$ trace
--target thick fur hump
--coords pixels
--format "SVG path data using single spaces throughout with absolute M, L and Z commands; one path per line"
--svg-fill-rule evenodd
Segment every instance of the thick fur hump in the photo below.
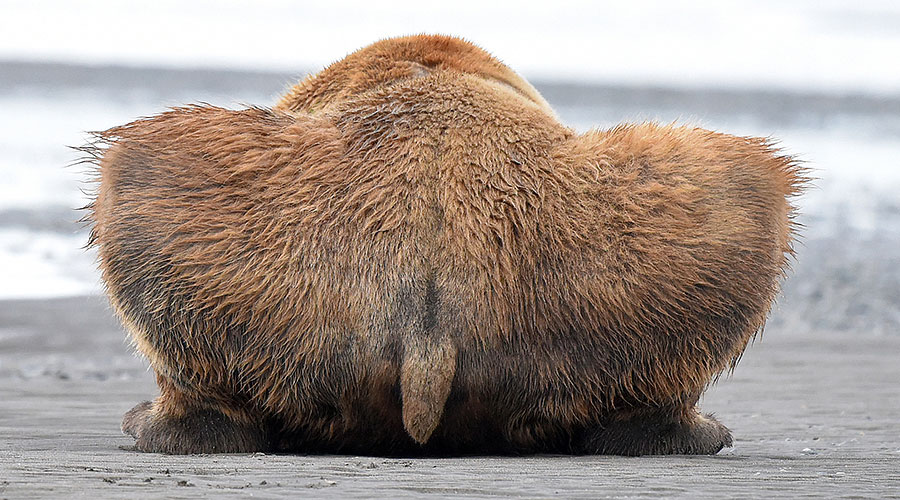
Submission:
M 695 407 L 701 394 L 720 373 L 735 366 L 750 339 L 762 329 L 785 272 L 796 228 L 792 200 L 806 184 L 805 171 L 764 139 L 732 136 L 696 128 L 644 123 L 578 134 L 563 125 L 532 86 L 482 49 L 454 37 L 422 35 L 380 41 L 358 51 L 294 86 L 273 108 L 227 109 L 205 105 L 178 108 L 98 134 L 98 143 L 83 150 L 98 165 L 99 185 L 88 216 L 109 298 L 136 346 L 155 371 L 161 395 L 128 411 L 122 425 L 140 450 L 173 453 L 281 451 L 394 455 L 524 453 L 611 453 L 622 454 L 715 453 L 732 442 L 727 428 Z
M 277 105 L 277 109 L 299 112 L 313 112 L 334 103 L 343 101 L 379 86 L 402 80 L 424 77 L 438 71 L 474 75 L 512 90 L 552 114 L 553 110 L 533 86 L 481 48 L 456 37 L 428 35 L 420 35 L 383 40 L 353 53 L 290 89 Z

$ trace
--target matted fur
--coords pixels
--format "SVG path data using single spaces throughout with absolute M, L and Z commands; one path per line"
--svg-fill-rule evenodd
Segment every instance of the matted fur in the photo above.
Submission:
M 157 375 L 161 396 L 128 412 L 122 427 L 137 438 L 137 449 L 175 453 L 283 450 L 377 454 L 531 453 L 714 453 L 731 442 L 728 430 L 693 407 L 711 379 L 737 361 L 750 338 L 762 328 L 791 250 L 791 198 L 804 183 L 803 170 L 764 139 L 731 136 L 701 129 L 645 123 L 580 134 L 562 125 L 534 88 L 481 49 L 452 37 L 418 36 L 381 41 L 359 51 L 293 87 L 276 107 L 230 110 L 206 105 L 179 108 L 101 133 L 100 182 L 90 218 L 110 301 Z

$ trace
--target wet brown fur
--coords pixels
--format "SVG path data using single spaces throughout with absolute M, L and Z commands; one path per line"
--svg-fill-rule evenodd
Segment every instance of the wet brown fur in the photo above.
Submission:
M 393 455 L 538 452 L 634 454 L 714 453 L 731 442 L 729 430 L 694 407 L 709 381 L 736 362 L 749 340 L 762 328 L 791 250 L 791 204 L 803 181 L 802 170 L 763 139 L 731 136 L 702 129 L 644 123 L 578 134 L 560 124 L 544 100 L 528 83 L 477 47 L 453 37 L 417 36 L 377 42 L 296 85 L 273 109 L 230 110 L 205 105 L 180 108 L 103 132 L 98 196 L 92 205 L 93 235 L 111 302 L 157 375 L 161 396 L 128 412 L 123 425 L 141 450 L 179 453 L 283 450 Z

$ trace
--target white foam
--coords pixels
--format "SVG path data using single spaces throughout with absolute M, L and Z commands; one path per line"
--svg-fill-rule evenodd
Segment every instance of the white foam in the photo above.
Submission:
M 46 298 L 100 293 L 99 280 L 93 264 L 94 252 L 83 250 L 85 235 L 63 235 L 56 233 L 30 231 L 23 229 L 1 229 L 0 234 L 0 299 L 17 298 Z
M 5 179 L 0 185 L 0 209 L 15 208 L 37 208 L 50 205 L 63 205 L 74 208 L 85 205 L 87 198 L 79 191 L 79 184 L 86 188 L 87 166 L 66 168 L 81 155 L 68 147 L 84 145 L 88 137 L 86 131 L 103 129 L 133 120 L 143 108 L 139 105 L 113 104 L 99 96 L 61 92 L 53 95 L 40 95 L 32 93 L 0 94 L 0 152 L 0 178 Z

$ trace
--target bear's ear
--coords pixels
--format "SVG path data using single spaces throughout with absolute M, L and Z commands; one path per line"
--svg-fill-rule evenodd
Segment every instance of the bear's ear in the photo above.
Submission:
M 183 194 L 196 184 L 198 188 L 216 183 L 236 184 L 244 177 L 263 179 L 289 166 L 300 169 L 305 166 L 324 163 L 322 156 L 334 151 L 334 145 L 339 144 L 339 133 L 327 119 L 315 117 L 297 117 L 267 109 L 254 107 L 238 110 L 232 110 L 206 105 L 195 105 L 178 108 L 98 133 L 99 164 L 102 175 L 114 175 L 124 182 L 130 179 L 130 183 L 116 186 L 122 189 L 143 187 L 152 191 L 171 189 Z M 159 193 L 158 200 L 173 193 Z
M 758 238 L 774 242 L 774 250 L 778 255 L 792 254 L 791 243 L 795 231 L 793 198 L 800 194 L 808 182 L 808 171 L 790 156 L 784 154 L 765 138 L 732 136 L 695 127 L 642 123 L 623 125 L 607 130 L 591 131 L 564 142 L 562 152 L 575 178 L 590 180 L 582 185 L 585 192 L 604 202 L 606 220 L 601 227 L 612 228 L 615 221 L 620 223 L 619 231 L 642 231 L 642 238 L 651 248 L 674 249 L 664 237 L 675 232 L 706 243 L 719 245 L 724 248 L 739 244 L 752 248 L 756 244 L 742 238 Z M 745 290 L 746 295 L 758 295 L 754 290 Z M 761 223 L 769 232 L 760 234 Z M 780 255 L 777 261 L 783 266 L 785 262 Z
M 764 138 L 735 136 L 689 126 L 666 125 L 650 122 L 637 124 L 624 124 L 608 130 L 594 130 L 571 139 L 567 145 L 569 154 L 587 164 L 592 164 L 612 175 L 624 176 L 640 184 L 654 183 L 671 187 L 675 184 L 705 188 L 718 192 L 725 186 L 739 188 L 752 192 L 762 190 L 782 198 L 798 195 L 807 182 L 807 170 L 791 157 L 784 154 L 768 140 Z
M 97 140 L 89 148 L 92 162 L 96 164 L 100 183 L 86 220 L 94 222 L 94 241 L 101 244 L 108 229 L 139 219 L 147 221 L 142 231 L 151 226 L 157 233 L 149 240 L 176 245 L 178 238 L 188 236 L 199 238 L 223 229 L 196 216 L 202 211 L 237 217 L 273 204 L 273 200 L 293 200 L 304 195 L 296 185 L 300 176 L 339 177 L 332 170 L 343 150 L 339 132 L 324 118 L 301 116 L 297 117 L 261 108 L 231 110 L 205 105 L 178 108 L 96 134 Z
M 234 263 L 248 263 L 255 249 L 277 247 L 283 234 L 295 234 L 298 226 L 322 228 L 319 219 L 309 223 L 310 218 L 334 220 L 321 215 L 323 206 L 346 184 L 347 172 L 339 169 L 345 150 L 339 134 L 331 122 L 319 117 L 295 116 L 259 108 L 232 110 L 204 105 L 176 109 L 102 132 L 94 150 L 100 181 L 88 220 L 93 221 L 93 242 L 100 247 L 104 276 L 152 277 L 178 275 L 177 287 L 190 287 L 195 298 L 224 311 L 237 322 L 248 310 L 245 305 L 273 299 L 267 294 L 280 293 L 289 286 L 272 286 L 271 279 L 286 279 L 287 273 Z M 144 288 L 135 288 L 119 292 L 120 305 L 137 310 L 142 306 Z M 215 298 L 220 290 L 233 290 L 229 295 Z M 138 287 L 145 280 L 118 284 Z

